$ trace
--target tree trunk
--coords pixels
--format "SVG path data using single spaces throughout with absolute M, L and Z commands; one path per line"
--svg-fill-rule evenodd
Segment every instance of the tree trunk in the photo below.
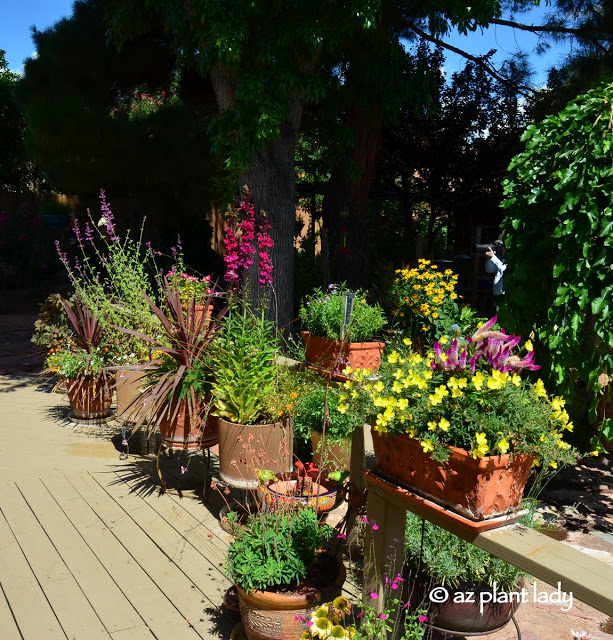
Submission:
M 331 231 L 331 252 L 334 256 L 332 275 L 333 281 L 344 281 L 352 288 L 367 286 L 369 274 L 369 240 L 367 215 L 369 194 L 375 175 L 377 154 L 381 138 L 382 120 L 379 115 L 369 116 L 358 103 L 354 103 L 348 112 L 348 122 L 355 134 L 355 144 L 348 152 L 348 158 L 359 167 L 360 175 L 356 180 L 343 179 L 340 174 L 333 176 L 325 197 L 323 210 L 324 224 Z M 339 212 L 344 209 L 349 212 L 348 218 L 342 219 Z M 343 247 L 343 236 L 347 242 Z
M 253 157 L 249 171 L 242 179 L 240 187 L 246 184 L 253 194 L 256 208 L 267 212 L 272 227 L 271 236 L 275 245 L 272 251 L 273 275 L 273 292 L 269 306 L 270 316 L 276 323 L 279 328 L 287 326 L 294 318 L 294 236 L 296 209 L 296 185 L 294 165 L 295 151 L 302 114 L 303 90 L 295 91 L 288 119 L 282 127 L 281 135 L 266 150 L 257 152 Z M 215 69 L 211 77 L 220 111 L 234 108 L 235 79 L 228 67 L 220 63 Z M 257 282 L 257 276 L 250 281 Z

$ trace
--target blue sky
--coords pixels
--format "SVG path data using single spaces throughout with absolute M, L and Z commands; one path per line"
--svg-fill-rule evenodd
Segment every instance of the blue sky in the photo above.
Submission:
M 5 50 L 9 68 L 18 73 L 22 70 L 24 60 L 35 52 L 31 36 L 30 27 L 34 24 L 40 31 L 52 25 L 60 19 L 72 15 L 72 0 L 2 0 L 0 27 L 0 48 Z M 499 49 L 494 60 L 498 63 L 521 47 L 531 52 L 536 44 L 536 37 L 531 34 L 494 25 L 483 33 L 477 32 L 468 36 L 452 35 L 447 39 L 450 43 L 473 54 L 482 54 L 493 48 Z M 532 81 L 539 87 L 546 81 L 546 69 L 567 54 L 567 48 L 558 47 L 544 56 L 532 56 L 531 61 L 537 73 Z M 533 9 L 530 13 L 516 16 L 520 22 L 539 24 L 545 11 L 544 7 L 540 6 Z M 450 73 L 463 67 L 463 59 L 453 54 L 447 54 L 446 70 Z

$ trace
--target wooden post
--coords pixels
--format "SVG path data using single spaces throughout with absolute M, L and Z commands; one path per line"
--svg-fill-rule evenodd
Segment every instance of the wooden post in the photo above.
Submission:
M 323 286 L 326 290 L 330 283 L 330 275 L 329 252 L 329 238 L 328 229 L 322 227 L 321 234 L 321 246 L 322 268 L 322 276 Z

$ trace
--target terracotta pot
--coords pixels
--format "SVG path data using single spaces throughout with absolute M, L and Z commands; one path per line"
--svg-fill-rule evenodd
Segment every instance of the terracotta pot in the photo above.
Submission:
M 297 472 L 278 474 L 279 481 L 266 486 L 258 485 L 258 492 L 267 504 L 282 504 L 306 506 L 315 508 L 318 514 L 330 511 L 335 506 L 337 499 L 337 482 L 326 479 L 326 473 L 312 472 L 308 474 L 305 495 L 295 495 L 299 477 Z
M 313 463 L 319 468 L 324 468 L 331 471 L 340 471 L 349 470 L 350 466 L 351 452 L 351 439 L 347 439 L 343 442 L 330 443 L 325 441 L 324 445 L 325 451 L 323 451 L 319 448 L 321 437 L 320 432 L 311 431 L 311 442 L 313 454 Z M 322 452 L 324 455 L 322 464 Z
M 141 395 L 141 388 L 143 381 L 146 377 L 146 373 L 127 369 L 120 369 L 116 371 L 116 414 L 117 418 L 127 421 L 131 420 L 132 411 L 135 407 L 136 401 Z
M 428 626 L 435 628 L 444 632 L 456 634 L 491 633 L 503 628 L 510 621 L 511 617 L 519 607 L 523 585 L 523 580 L 509 596 L 503 596 L 502 591 L 481 583 L 462 583 L 456 588 L 444 586 L 449 595 L 445 602 L 434 602 L 428 598 L 428 594 L 438 588 L 437 594 L 444 593 L 440 591 L 441 585 L 434 584 L 420 585 L 421 595 L 411 597 L 416 602 L 425 601 L 428 605 Z M 506 599 L 512 600 L 509 602 L 501 602 Z M 469 597 L 466 593 L 475 594 Z M 465 602 L 460 600 L 471 600 Z
M 197 406 L 193 415 L 189 416 L 187 410 L 187 400 L 180 400 L 177 413 L 172 420 L 166 415 L 158 420 L 158 424 L 163 444 L 173 448 L 203 448 L 213 446 L 218 440 L 219 419 L 209 413 L 205 422 L 203 424 L 203 415 L 206 411 L 207 400 L 203 399 Z
M 431 455 L 424 453 L 419 441 L 405 434 L 396 436 L 381 436 L 373 429 L 372 434 L 377 472 L 383 477 L 472 520 L 478 521 L 502 515 L 520 507 L 524 488 L 531 470 L 533 458 L 523 455 L 512 457 L 508 454 L 474 459 L 467 451 L 450 446 L 451 456 L 444 466 L 432 459 Z
M 305 358 L 308 363 L 322 368 L 342 371 L 348 365 L 354 369 L 358 368 L 363 369 L 367 368 L 376 372 L 380 367 L 382 351 L 385 346 L 385 342 L 342 343 L 325 337 L 314 336 L 304 330 L 301 334 L 305 350 Z
M 200 323 L 203 317 L 209 320 L 214 310 L 214 305 L 195 305 L 195 324 Z M 188 305 L 183 305 L 182 308 L 185 313 L 187 312 Z
M 291 471 L 293 467 L 293 428 L 290 420 L 262 425 L 244 425 L 230 422 L 219 418 L 219 456 L 220 478 L 230 486 L 243 489 L 256 489 L 259 485 L 257 469 L 266 469 L 278 473 Z
M 67 393 L 72 409 L 73 417 L 83 419 L 90 419 L 101 418 L 109 416 L 111 412 L 112 392 L 112 386 L 108 381 L 101 378 L 85 378 L 78 382 L 71 380 L 67 380 Z
M 306 628 L 305 620 L 309 620 L 311 614 L 317 610 L 322 604 L 333 600 L 341 594 L 346 575 L 345 566 L 339 562 L 338 572 L 334 582 L 320 589 L 311 588 L 298 593 L 256 591 L 246 594 L 241 588 L 237 586 L 240 610 L 246 636 L 250 640 L 300 640 L 302 634 Z

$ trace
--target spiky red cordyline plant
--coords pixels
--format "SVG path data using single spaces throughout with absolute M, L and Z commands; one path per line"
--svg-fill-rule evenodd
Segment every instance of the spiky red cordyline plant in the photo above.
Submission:
M 163 419 L 174 420 L 180 408 L 180 400 L 186 400 L 187 411 L 190 419 L 200 410 L 203 380 L 193 376 L 195 365 L 202 366 L 213 339 L 220 327 L 219 321 L 226 313 L 227 305 L 215 317 L 210 317 L 199 308 L 209 309 L 213 298 L 213 293 L 194 298 L 186 305 L 182 303 L 179 290 L 164 278 L 165 302 L 162 308 L 156 305 L 147 294 L 143 293 L 152 311 L 160 321 L 162 329 L 161 335 L 149 336 L 131 329 L 116 327 L 122 331 L 149 343 L 151 350 L 167 354 L 174 362 L 159 358 L 127 369 L 147 373 L 150 383 L 140 397 L 127 409 L 138 427 L 147 422 Z

